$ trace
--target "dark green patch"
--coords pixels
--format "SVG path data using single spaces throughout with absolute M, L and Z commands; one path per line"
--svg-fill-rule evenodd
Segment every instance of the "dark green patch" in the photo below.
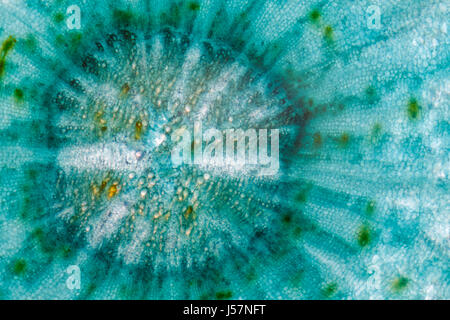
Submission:
M 334 40 L 334 31 L 332 27 L 328 25 L 324 29 L 324 36 L 326 40 L 330 42 Z
M 26 261 L 22 258 L 18 259 L 13 263 L 13 268 L 12 270 L 15 275 L 22 275 L 25 273 L 27 264 L 26 265 Z
M 324 287 L 321 291 L 323 296 L 327 297 L 325 298 L 330 298 L 336 294 L 338 287 L 336 283 L 334 282 L 332 282 Z
M 314 9 L 309 15 L 310 20 L 315 23 L 317 23 L 319 20 L 321 16 L 320 12 L 318 11 L 320 10 Z
M 323 143 L 321 134 L 318 132 L 317 132 L 313 134 L 313 143 L 315 148 L 318 148 L 322 146 L 322 142 Z
M 133 14 L 130 10 L 122 10 L 118 9 L 113 11 L 113 17 L 117 23 L 127 25 L 129 25 L 132 21 L 134 15 Z
M 85 296 L 88 297 L 92 295 L 95 291 L 97 289 L 97 285 L 94 283 L 90 283 L 87 287 L 85 292 Z
M 418 102 L 415 98 L 411 98 L 408 102 L 407 111 L 408 115 L 411 120 L 415 120 L 418 119 L 421 108 Z
M 296 201 L 302 203 L 306 202 L 307 198 L 308 190 L 309 192 L 308 188 L 305 188 L 300 191 L 299 192 L 296 196 L 295 199 Z
M 80 32 L 72 32 L 70 33 L 69 34 L 69 44 L 72 49 L 76 49 L 80 44 L 82 39 L 82 33 Z
M 49 238 L 49 236 L 42 228 L 38 227 L 39 228 L 34 229 L 31 235 L 31 237 L 37 241 L 42 252 L 49 254 L 54 252 L 55 248 L 55 244 L 52 244 Z
M 63 13 L 59 12 L 57 13 L 53 16 L 53 19 L 55 23 L 60 23 L 64 21 L 65 15 Z
M 241 12 L 237 18 L 237 20 L 240 24 L 245 25 L 249 23 L 249 19 L 248 14 L 247 12 L 242 12 L 242 14 Z
M 292 221 L 292 214 L 290 213 L 288 213 L 284 215 L 283 214 L 282 221 L 285 224 L 290 224 Z
M 70 246 L 68 245 L 64 245 L 61 247 L 61 251 L 62 257 L 67 258 L 71 256 L 72 252 L 72 250 Z
M 23 102 L 24 97 L 24 93 L 22 89 L 17 88 L 14 90 L 13 97 L 14 95 L 14 100 L 18 103 Z
M 55 42 L 58 47 L 62 47 L 67 49 L 70 54 L 72 54 L 76 52 L 80 45 L 83 37 L 82 33 L 77 31 L 71 31 L 66 34 L 67 35 L 62 35 L 60 34 L 56 36 L 55 41 Z
M 409 283 L 409 279 L 403 276 L 400 276 L 392 282 L 392 289 L 397 293 L 402 291 L 407 287 Z
M 366 87 L 365 94 L 367 98 L 369 103 L 372 104 L 376 102 L 377 98 L 377 94 L 375 88 L 372 86 Z
M 199 296 L 199 300 L 210 300 L 211 298 L 210 299 L 210 294 L 206 293 L 204 293 Z
M 189 9 L 193 11 L 198 11 L 200 8 L 200 4 L 196 2 L 190 2 L 188 5 Z
M 33 181 L 37 179 L 39 173 L 38 169 L 32 167 L 28 167 L 25 169 L 25 173 L 26 177 Z
M 65 37 L 62 35 L 60 34 L 55 37 L 55 42 L 57 46 L 61 46 L 65 45 Z
M 71 256 L 73 252 L 70 246 L 59 239 L 57 237 L 54 233 L 47 231 L 40 227 L 38 227 L 33 230 L 31 234 L 31 238 L 36 244 L 36 248 L 40 248 L 43 253 L 53 256 L 57 255 L 63 258 L 67 258 Z
M 40 241 L 44 238 L 44 232 L 42 228 L 38 227 L 32 231 L 31 236 L 31 237 Z
M 359 230 L 358 229 L 357 239 L 358 243 L 361 247 L 365 247 L 366 246 L 370 243 L 371 239 L 371 233 L 370 229 L 366 226 L 361 226 Z
M 248 282 L 250 282 L 254 281 L 257 277 L 255 268 L 251 266 L 249 266 L 249 270 L 245 273 L 245 277 Z
M 345 132 L 341 134 L 341 135 L 338 139 L 338 143 L 340 147 L 345 148 L 348 146 L 350 139 L 350 137 L 348 133 Z
M 20 213 L 20 217 L 23 219 L 27 219 L 31 214 L 32 216 L 32 202 L 29 196 L 24 196 Z M 24 192 L 28 192 L 28 190 L 32 190 L 32 188 L 28 186 L 24 186 Z M 25 188 L 29 188 L 27 191 Z
M 297 226 L 297 227 L 294 228 L 293 233 L 294 237 L 298 237 L 301 236 L 302 232 L 303 232 L 302 228 Z
M 216 293 L 216 297 L 218 300 L 222 300 L 229 299 L 232 297 L 232 292 L 229 290 L 225 290 L 227 291 L 220 291 Z

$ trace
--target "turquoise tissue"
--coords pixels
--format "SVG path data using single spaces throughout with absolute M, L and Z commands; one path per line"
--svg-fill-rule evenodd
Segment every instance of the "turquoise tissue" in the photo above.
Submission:
M 369 1 L 171 0 L 0 0 L 0 299 L 450 299 L 449 246 L 450 227 L 449 184 L 449 2 L 434 0 Z

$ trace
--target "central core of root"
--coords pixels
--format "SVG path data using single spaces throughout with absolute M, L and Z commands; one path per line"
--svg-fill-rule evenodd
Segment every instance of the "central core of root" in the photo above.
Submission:
M 242 233 L 241 226 L 235 220 L 244 214 L 249 234 L 258 222 L 260 198 L 240 191 L 257 183 L 255 172 L 241 167 L 242 162 L 255 165 L 263 164 L 266 168 L 278 170 L 279 128 L 282 123 L 280 117 L 286 102 L 284 94 L 274 87 L 267 76 L 252 69 L 246 59 L 223 46 L 206 41 L 197 41 L 168 29 L 150 37 L 123 31 L 96 42 L 91 51 L 82 58 L 66 83 L 61 83 L 54 101 L 59 112 L 55 119 L 56 134 L 61 142 L 57 159 L 59 168 L 58 190 L 64 210 L 59 213 L 62 219 L 78 226 L 79 234 L 94 249 L 108 246 L 117 257 L 130 264 L 150 262 L 157 267 L 174 268 L 183 264 L 204 263 L 208 258 L 220 256 L 220 252 L 236 245 L 236 235 Z M 226 159 L 219 158 L 220 150 L 236 147 L 237 153 Z M 226 206 L 230 216 L 218 215 L 218 208 Z M 234 137 L 218 135 L 233 130 Z M 206 131 L 199 135 L 199 125 Z

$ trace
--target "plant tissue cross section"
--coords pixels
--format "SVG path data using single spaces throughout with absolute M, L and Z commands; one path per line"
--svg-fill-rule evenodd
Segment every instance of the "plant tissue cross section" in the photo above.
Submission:
M 180 0 L 2 1 L 0 10 L 0 299 L 449 299 L 448 263 L 449 241 L 449 69 L 448 4 L 442 1 L 358 1 Z

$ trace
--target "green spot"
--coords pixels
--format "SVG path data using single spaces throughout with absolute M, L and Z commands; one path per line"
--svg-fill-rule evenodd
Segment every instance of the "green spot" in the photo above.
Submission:
M 31 234 L 32 238 L 34 238 L 40 241 L 44 238 L 44 232 L 42 228 L 38 227 L 37 228 L 33 230 Z
M 375 209 L 375 201 L 372 200 L 367 203 L 366 208 L 365 210 L 368 215 L 372 215 L 374 213 Z
M 392 282 L 392 289 L 397 293 L 405 289 L 409 283 L 409 279 L 403 276 L 400 276 Z
M 82 33 L 78 32 L 71 32 L 69 35 L 69 43 L 72 48 L 77 48 L 81 42 L 82 38 Z
M 59 34 L 55 37 L 55 41 L 56 45 L 60 47 L 64 47 L 68 49 L 69 53 L 74 53 L 81 43 L 82 39 L 82 33 L 77 31 L 72 31 L 64 35 Z
M 369 136 L 369 140 L 371 143 L 376 144 L 380 139 L 382 135 L 382 125 L 378 122 L 374 124 L 372 128 Z
M 315 23 L 317 23 L 319 20 L 321 16 L 320 12 L 318 12 L 320 11 L 316 9 L 312 11 L 309 15 L 310 20 Z
M 284 215 L 282 219 L 283 223 L 286 224 L 290 224 L 292 221 L 292 217 L 290 213 L 288 213 Z
M 216 293 L 216 298 L 219 300 L 230 299 L 232 296 L 232 292 L 229 290 L 225 291 L 221 291 Z
M 37 169 L 31 168 L 27 168 L 25 171 L 25 175 L 31 180 L 36 180 L 37 176 L 38 178 L 38 173 L 39 173 Z
M 247 12 L 244 12 L 240 13 L 237 19 L 241 24 L 245 24 L 248 23 L 249 20 Z
M 318 132 L 317 132 L 313 134 L 313 143 L 315 148 L 317 148 L 321 147 L 323 140 L 322 142 L 322 137 L 320 133 Z
M 366 246 L 370 243 L 371 239 L 371 234 L 370 229 L 366 226 L 361 226 L 359 230 L 358 229 L 358 233 L 357 237 L 358 243 L 361 247 L 365 247 Z
M 119 9 L 113 11 L 113 17 L 118 23 L 127 25 L 131 22 L 133 18 L 133 14 L 131 11 L 127 10 L 119 10 Z
M 199 296 L 199 300 L 208 300 L 210 299 L 210 295 L 208 293 L 204 293 Z
M 295 200 L 301 203 L 302 203 L 306 202 L 307 198 L 308 189 L 306 188 L 304 189 L 303 189 L 296 195 Z
M 344 132 L 338 139 L 338 144 L 339 142 L 340 147 L 345 148 L 348 146 L 350 139 L 350 137 L 348 133 Z
M 32 205 L 31 207 L 32 202 L 29 196 L 25 196 L 23 200 L 22 208 L 20 213 L 20 217 L 24 219 L 28 218 L 31 214 L 32 209 Z
M 40 227 L 36 227 L 31 234 L 31 239 L 36 243 L 36 247 L 40 248 L 43 253 L 51 255 L 59 255 L 60 257 L 67 258 L 72 254 L 72 250 L 70 246 L 66 243 L 61 243 L 61 241 L 56 239 L 54 233 L 47 231 Z
M 294 237 L 299 237 L 301 235 L 303 230 L 302 229 L 302 228 L 297 226 L 297 227 L 294 228 L 293 233 Z
M 63 13 L 59 12 L 55 14 L 53 18 L 54 22 L 58 23 L 62 23 L 60 22 L 64 21 L 65 15 Z
M 377 98 L 377 94 L 375 88 L 373 86 L 369 86 L 365 91 L 365 93 L 369 103 L 371 104 L 375 103 Z
M 13 265 L 13 270 L 12 270 L 15 275 L 22 275 L 25 273 L 26 269 L 26 265 L 27 265 L 25 260 L 21 258 L 16 260 Z
M 376 92 L 374 87 L 373 86 L 369 86 L 366 90 L 366 92 L 365 90 L 366 94 L 368 97 L 375 96 Z
M 67 245 L 63 245 L 61 249 L 61 253 L 64 258 L 66 258 L 70 257 L 70 256 L 72 252 L 71 247 Z
M 26 50 L 28 50 L 29 52 L 33 52 L 36 50 L 37 46 L 37 42 L 35 37 L 31 34 L 29 34 L 23 41 Z
M 90 283 L 87 288 L 85 294 L 87 296 L 91 296 L 97 288 L 97 285 L 94 283 Z
M 16 102 L 18 103 L 22 102 L 24 97 L 24 93 L 22 89 L 16 88 L 13 95 Z
M 200 4 L 196 2 L 190 2 L 188 6 L 190 10 L 194 11 L 198 11 L 200 8 Z
M 253 281 L 257 278 L 256 271 L 254 267 L 250 266 L 248 271 L 245 273 L 245 277 L 248 282 L 252 282 Z
M 408 115 L 411 120 L 416 120 L 419 116 L 420 110 L 421 108 L 418 102 L 415 98 L 411 98 L 408 103 L 407 110 Z
M 39 228 L 34 229 L 31 235 L 31 237 L 37 241 L 43 253 L 52 253 L 55 249 L 48 239 L 48 235 L 46 234 L 42 228 L 38 227 Z
M 325 296 L 327 298 L 331 298 L 337 291 L 338 287 L 336 283 L 334 282 L 331 283 L 327 285 L 321 290 L 324 297 Z
M 60 34 L 55 37 L 55 41 L 56 45 L 61 46 L 65 44 L 65 39 L 63 35 Z
M 381 134 L 382 126 L 380 123 L 375 123 L 372 129 L 372 136 L 376 136 L 375 137 L 380 135 Z
M 334 33 L 333 28 L 329 25 L 324 28 L 324 35 L 325 39 L 329 42 L 333 41 L 334 37 Z

